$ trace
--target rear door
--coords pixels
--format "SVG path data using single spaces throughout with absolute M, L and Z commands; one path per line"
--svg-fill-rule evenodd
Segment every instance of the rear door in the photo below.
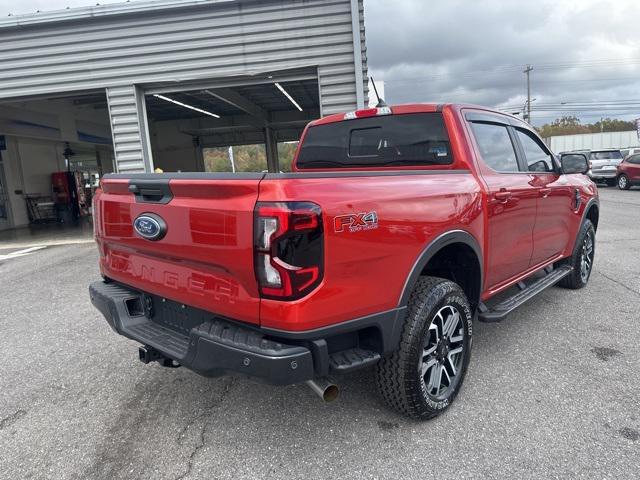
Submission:
M 255 323 L 259 321 L 259 299 L 253 265 L 253 211 L 257 200 L 259 183 L 265 174 L 146 174 L 130 176 L 108 175 L 102 179 L 102 191 L 96 195 L 95 206 L 96 235 L 101 255 L 100 263 L 103 274 L 112 279 L 145 292 L 235 319 Z M 156 223 L 166 230 L 156 238 L 150 238 L 158 229 Z M 179 305 L 174 317 L 180 322 L 181 314 Z
M 485 286 L 492 291 L 527 270 L 533 250 L 532 233 L 536 215 L 537 189 L 531 182 L 531 176 L 526 172 L 522 172 L 518 162 L 513 134 L 501 116 L 469 112 L 465 116 L 470 122 L 476 145 L 476 153 L 479 158 L 478 165 L 488 190 L 488 227 L 487 262 Z
M 561 175 L 553 159 L 553 155 L 535 133 L 524 127 L 515 126 L 513 127 L 524 165 L 531 176 L 533 185 L 537 193 L 537 211 L 533 239 L 533 251 L 531 259 L 531 266 L 537 265 L 563 252 L 569 243 L 571 229 L 570 220 L 576 205 L 576 188 L 571 186 L 565 176 Z

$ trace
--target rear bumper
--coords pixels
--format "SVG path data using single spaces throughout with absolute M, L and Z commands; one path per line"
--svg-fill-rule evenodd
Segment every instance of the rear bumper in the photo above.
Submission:
M 608 179 L 612 179 L 616 178 L 617 174 L 617 170 L 605 170 L 607 171 L 598 170 L 594 171 L 590 170 L 587 175 L 593 180 Z
M 314 377 L 313 362 L 311 351 L 307 348 L 295 345 L 287 345 L 270 340 L 260 333 L 216 318 L 203 323 L 187 332 L 180 332 L 147 318 L 137 301 L 143 301 L 140 293 L 112 283 L 96 282 L 90 285 L 90 295 L 92 303 L 102 313 L 109 324 L 117 333 L 154 348 L 165 356 L 205 376 L 217 376 L 229 371 L 237 372 L 264 379 L 275 384 L 287 384 L 304 382 Z
M 344 347 L 346 340 L 359 347 L 358 343 L 369 339 L 360 332 L 379 331 L 379 351 L 386 353 L 395 349 L 399 340 L 402 310 L 381 314 L 310 332 L 278 332 L 249 326 L 215 316 L 209 313 L 146 294 L 115 283 L 99 281 L 91 284 L 89 290 L 92 303 L 103 315 L 113 330 L 122 335 L 157 350 L 164 356 L 204 376 L 218 376 L 228 372 L 242 373 L 278 385 L 301 383 L 319 376 L 328 375 L 333 369 L 343 371 L 345 351 L 331 348 L 333 339 L 341 339 L 336 343 Z M 349 365 L 359 366 L 355 361 Z

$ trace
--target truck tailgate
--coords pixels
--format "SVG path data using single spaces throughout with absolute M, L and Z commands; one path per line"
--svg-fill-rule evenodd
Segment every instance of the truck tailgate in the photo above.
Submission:
M 100 267 L 105 276 L 134 288 L 224 316 L 252 323 L 259 323 L 259 297 L 253 268 L 253 214 L 263 173 L 235 175 L 215 174 L 173 174 L 107 175 L 102 182 L 102 190 L 96 194 L 94 202 L 94 219 L 101 258 Z M 145 214 L 152 214 L 166 225 L 166 234 L 155 240 L 143 238 L 133 225 L 136 219 Z

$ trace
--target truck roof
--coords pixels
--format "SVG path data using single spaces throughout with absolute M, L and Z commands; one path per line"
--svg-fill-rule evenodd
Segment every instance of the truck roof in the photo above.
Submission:
M 382 108 L 389 108 L 393 114 L 403 114 L 439 112 L 446 108 L 450 108 L 454 110 L 458 111 L 464 108 L 470 108 L 478 110 L 482 110 L 514 119 L 521 123 L 525 123 L 518 117 L 483 106 L 471 104 L 455 103 L 410 103 L 391 105 Z M 308 126 L 313 126 L 343 121 L 357 118 L 356 113 L 363 113 L 365 117 L 367 112 L 371 112 L 371 116 L 375 115 L 376 107 L 373 107 L 352 112 L 332 114 L 311 122 Z

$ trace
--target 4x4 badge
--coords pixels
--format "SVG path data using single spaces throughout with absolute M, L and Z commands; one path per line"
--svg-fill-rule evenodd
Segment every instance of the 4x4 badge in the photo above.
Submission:
M 334 230 L 339 233 L 347 231 L 350 232 L 356 232 L 364 230 L 370 230 L 378 228 L 378 217 L 376 211 L 371 212 L 357 213 L 338 216 L 334 217 Z

